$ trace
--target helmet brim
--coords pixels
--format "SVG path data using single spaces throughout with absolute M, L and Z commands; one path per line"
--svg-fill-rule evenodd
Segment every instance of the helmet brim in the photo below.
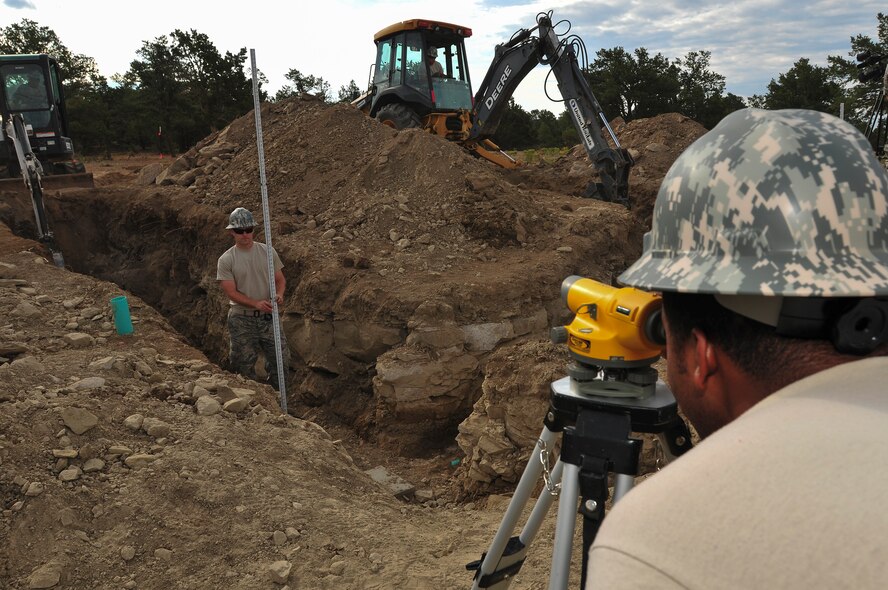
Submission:
M 715 256 L 710 252 L 686 252 L 675 254 L 662 251 L 647 251 L 617 279 L 623 284 L 650 291 L 689 292 L 706 294 L 817 297 L 853 297 L 888 296 L 888 251 L 880 258 L 849 253 L 819 258 L 809 258 L 790 253 L 769 253 L 767 259 L 732 255 Z

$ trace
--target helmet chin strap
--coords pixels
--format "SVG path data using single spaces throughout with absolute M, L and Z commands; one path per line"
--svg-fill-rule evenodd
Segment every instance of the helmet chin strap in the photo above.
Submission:
M 831 341 L 838 352 L 846 354 L 867 355 L 888 340 L 888 298 L 847 298 L 762 296 L 750 295 L 730 295 L 714 294 L 715 298 L 722 306 L 743 316 L 774 327 L 777 335 L 797 338 L 824 339 Z

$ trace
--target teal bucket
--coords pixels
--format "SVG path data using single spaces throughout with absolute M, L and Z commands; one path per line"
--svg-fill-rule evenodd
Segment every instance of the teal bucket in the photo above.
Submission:
M 123 335 L 133 334 L 133 328 L 127 298 L 124 296 L 118 296 L 110 299 L 115 326 L 118 334 Z

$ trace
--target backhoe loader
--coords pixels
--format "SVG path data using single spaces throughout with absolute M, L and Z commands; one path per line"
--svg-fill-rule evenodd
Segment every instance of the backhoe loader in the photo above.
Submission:
M 403 21 L 382 29 L 373 37 L 377 47 L 376 61 L 371 69 L 369 89 L 352 103 L 363 112 L 396 129 L 419 127 L 459 143 L 476 155 L 507 168 L 515 168 L 518 163 L 491 141 L 508 103 L 516 88 L 532 69 L 541 63 L 551 67 L 566 108 L 599 178 L 587 188 L 586 196 L 629 206 L 628 175 L 633 162 L 629 152 L 622 148 L 580 68 L 575 47 L 583 44 L 577 37 L 559 37 L 554 28 L 551 12 L 538 14 L 536 27 L 518 30 L 510 40 L 496 47 L 493 60 L 477 92 L 472 94 L 464 40 L 473 34 L 470 28 L 449 23 L 420 19 Z M 611 147 L 604 138 L 602 129 L 606 129 L 615 147 Z

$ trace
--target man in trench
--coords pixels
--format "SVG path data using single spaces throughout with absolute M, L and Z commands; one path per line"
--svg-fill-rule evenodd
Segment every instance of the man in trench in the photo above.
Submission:
M 266 372 L 270 383 L 275 389 L 280 390 L 272 315 L 273 307 L 268 278 L 267 245 L 254 241 L 255 221 L 250 211 L 239 206 L 230 215 L 227 228 L 235 244 L 219 257 L 217 265 L 217 278 L 224 293 L 229 297 L 230 305 L 227 319 L 230 341 L 229 361 L 233 370 L 256 381 L 255 366 L 260 352 L 264 355 Z M 278 305 L 282 305 L 286 282 L 282 271 L 283 265 L 276 251 L 272 248 L 276 292 L 274 297 Z M 280 345 L 285 379 L 289 365 L 289 353 L 282 329 Z

